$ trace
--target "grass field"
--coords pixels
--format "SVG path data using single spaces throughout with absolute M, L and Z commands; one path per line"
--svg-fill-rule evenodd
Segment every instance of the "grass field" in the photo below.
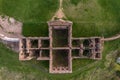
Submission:
M 105 63 L 107 62 L 106 57 L 107 54 L 112 52 L 113 51 L 114 51 L 119 48 L 120 44 L 118 44 L 120 41 L 118 40 L 114 41 L 105 43 L 105 48 L 103 54 L 103 59 L 99 61 L 90 60 L 85 59 L 73 60 L 73 73 L 71 74 L 60 74 L 62 75 L 56 74 L 49 74 L 48 71 L 48 61 L 30 61 L 20 62 L 18 59 L 18 54 L 13 52 L 10 50 L 6 48 L 5 47 L 4 45 L 0 44 L 0 55 L 1 53 L 0 58 L 0 69 L 4 69 L 3 71 L 4 73 L 4 70 L 7 70 L 3 75 L 2 72 L 0 72 L 2 79 L 10 80 L 13 79 L 11 80 L 16 80 L 14 74 L 18 74 L 18 76 L 19 76 L 17 80 L 21 80 L 22 77 L 22 80 L 35 80 L 33 79 L 38 80 L 61 80 L 61 78 L 65 80 L 70 80 L 68 79 L 75 80 L 88 80 L 89 77 L 92 76 L 92 74 L 95 70 L 96 69 L 98 68 L 98 71 L 101 71 L 101 74 L 103 74 L 105 73 L 102 73 L 102 69 L 104 72 L 107 71 L 109 72 L 105 65 L 106 65 Z M 13 76 L 11 79 L 7 79 L 10 77 L 6 75 L 9 75 L 9 73 L 14 73 L 13 75 L 11 74 L 11 76 Z M 98 80 L 93 76 L 94 80 Z M 96 75 L 100 78 L 101 76 Z M 104 75 L 107 76 L 107 75 L 108 74 Z M 104 80 L 106 78 L 102 79 Z M 109 78 L 108 80 L 110 80 Z M 91 75 L 90 74 L 91 72 Z
M 103 54 L 103 59 L 99 61 L 97 61 L 86 59 L 73 60 L 73 73 L 71 74 L 60 74 L 62 75 L 56 74 L 49 74 L 48 71 L 49 66 L 48 65 L 49 61 L 30 61 L 20 62 L 18 59 L 18 54 L 6 48 L 5 47 L 4 45 L 0 44 L 0 79 L 3 80 L 117 80 L 115 75 L 115 71 L 114 68 L 109 69 L 110 64 L 105 64 L 109 62 L 106 58 L 106 56 L 115 51 L 120 49 L 120 41 L 119 39 L 114 41 L 109 42 L 105 42 Z M 69 20 L 73 21 L 73 35 L 74 37 L 83 36 L 103 36 L 108 37 L 120 33 L 120 23 L 119 25 L 120 19 L 120 10 L 119 12 L 120 5 L 120 1 L 118 0 L 63 0 L 63 5 L 65 14 Z M 58 8 L 58 4 L 59 4 L 58 0 L 0 0 L 0 14 L 4 14 L 10 16 L 11 16 L 24 23 L 23 30 L 23 34 L 26 36 L 48 36 L 48 27 L 46 23 L 46 21 L 50 20 L 53 15 Z M 96 72 L 96 74 L 93 73 Z
M 23 30 L 23 35 L 28 36 L 46 36 L 48 35 L 46 31 L 48 30 L 47 26 L 48 27 L 46 23 L 47 23 L 47 21 L 51 19 L 55 12 L 58 8 L 59 4 L 58 2 L 60 1 L 56 0 L 45 0 L 47 1 L 41 0 L 16 0 L 18 1 L 14 0 L 0 0 L 1 4 L 0 2 L 0 11 L 1 13 L 15 18 L 20 21 L 24 23 Z
M 120 23 L 119 17 L 120 19 L 119 12 L 120 14 L 119 10 L 120 6 L 118 5 L 120 5 L 120 1 L 118 0 L 112 1 L 114 0 L 64 0 L 63 7 L 64 5 L 64 11 L 66 15 L 69 20 L 73 21 L 74 25 L 73 23 L 73 35 L 74 37 L 83 36 L 103 36 L 107 37 L 111 36 L 120 32 L 120 28 L 119 25 L 120 27 L 119 21 Z M 75 2 L 76 1 L 78 2 Z

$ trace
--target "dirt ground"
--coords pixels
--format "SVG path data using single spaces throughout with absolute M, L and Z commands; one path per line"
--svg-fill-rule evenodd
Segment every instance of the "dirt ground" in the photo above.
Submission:
M 20 22 L 15 20 L 14 18 L 6 16 L 0 16 L 0 38 L 8 37 L 11 38 L 17 38 L 22 37 L 22 25 L 24 25 Z
M 57 18 L 59 19 L 66 18 L 65 13 L 64 15 L 62 4 L 63 0 L 59 0 L 59 8 L 55 14 L 52 18 L 53 21 L 56 17 Z

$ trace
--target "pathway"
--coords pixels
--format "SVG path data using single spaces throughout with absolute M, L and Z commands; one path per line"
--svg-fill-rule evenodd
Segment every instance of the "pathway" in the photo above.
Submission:
M 63 7 L 62 6 L 63 0 L 59 0 L 59 8 L 55 14 L 52 18 L 53 21 L 56 17 L 57 18 L 59 19 L 66 18 L 65 14 L 63 12 Z
M 115 40 L 119 38 L 120 38 L 120 34 L 118 35 L 116 35 L 112 37 L 102 39 L 105 41 L 110 41 Z

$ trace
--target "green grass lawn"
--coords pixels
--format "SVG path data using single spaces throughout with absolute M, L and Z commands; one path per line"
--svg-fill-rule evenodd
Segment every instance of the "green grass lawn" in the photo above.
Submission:
M 48 34 L 48 28 L 47 23 L 24 23 L 23 30 L 24 37 L 25 36 L 39 36 L 37 37 L 41 36 L 42 37 L 43 36 L 48 37 L 49 32 Z
M 103 52 L 103 59 L 99 61 L 97 61 L 86 59 L 81 59 L 73 60 L 73 73 L 71 74 L 49 74 L 48 72 L 49 66 L 47 65 L 49 65 L 48 61 L 38 61 L 34 60 L 32 61 L 28 61 L 22 62 L 18 60 L 18 54 L 6 48 L 5 47 L 4 45 L 0 44 L 0 55 L 1 53 L 0 58 L 0 68 L 4 68 L 3 67 L 7 68 L 9 72 L 13 72 L 18 74 L 22 74 L 19 76 L 22 76 L 22 80 L 27 80 L 29 79 L 30 80 L 31 76 L 30 75 L 34 76 L 32 78 L 32 79 L 39 80 L 41 79 L 41 76 L 43 80 L 45 79 L 50 80 L 60 80 L 62 79 L 67 80 L 71 79 L 72 80 L 83 80 L 83 79 L 87 80 L 87 78 L 91 75 L 88 73 L 92 73 L 98 66 L 99 69 L 103 69 L 103 71 L 105 67 L 106 68 L 105 64 L 106 60 L 106 55 L 107 55 L 112 52 L 110 51 L 114 51 L 119 48 L 120 48 L 120 44 L 117 43 L 120 43 L 119 39 L 114 41 L 105 43 L 105 48 Z M 7 75 L 6 76 L 7 78 Z M 24 78 L 25 76 L 25 79 Z
M 0 13 L 3 14 L 13 17 L 18 20 L 24 23 L 23 28 L 23 35 L 26 36 L 46 36 L 48 35 L 47 30 L 48 30 L 47 25 L 47 21 L 49 21 L 52 17 L 58 8 L 59 5 L 58 0 L 45 0 L 47 1 L 41 0 L 16 0 L 18 1 L 14 0 L 0 0 L 1 3 L 0 4 L 1 8 L 0 6 Z
M 120 12 L 119 10 L 120 6 L 120 1 L 118 0 L 112 1 L 114 0 L 64 0 L 63 7 L 64 5 L 64 11 L 68 19 L 69 20 L 73 21 L 73 36 L 76 37 L 83 36 L 81 37 L 86 36 L 86 37 L 91 36 L 103 36 L 107 37 L 112 36 L 116 34 L 120 33 L 120 29 L 119 25 L 120 27 L 119 21 L 120 23 L 120 14 L 119 16 Z
M 5 14 L 9 16 L 13 17 L 23 22 L 28 23 L 26 22 L 30 23 L 28 22 L 33 23 L 31 22 L 36 23 L 43 23 L 50 19 L 51 18 L 58 7 L 58 3 L 59 4 L 57 0 L 45 0 L 47 1 L 41 0 L 16 0 L 18 1 L 14 0 L 8 0 L 10 1 L 6 0 L 2 0 L 2 10 L 3 14 Z
M 120 49 L 120 41 L 118 38 L 118 40 L 107 42 L 105 42 L 104 47 L 103 55 L 103 59 L 99 61 L 90 60 L 86 59 L 81 59 L 73 60 L 73 73 L 71 74 L 50 74 L 48 73 L 49 63 L 48 61 L 28 61 L 22 62 L 18 60 L 18 54 L 6 48 L 5 47 L 4 45 L 0 44 L 0 80 L 2 76 L 7 78 L 6 80 L 10 79 L 8 75 L 10 75 L 11 74 L 5 75 L 9 72 L 10 74 L 14 73 L 19 74 L 23 77 L 21 79 L 17 79 L 18 80 L 69 80 L 89 80 L 96 68 L 100 74 L 98 74 L 97 78 L 92 77 L 93 80 L 100 80 L 99 78 L 102 76 L 103 72 L 107 71 L 107 73 L 111 73 L 105 65 L 106 61 L 106 56 L 112 52 L 118 49 Z M 64 1 L 63 5 L 65 14 L 69 20 L 73 21 L 73 35 L 74 37 L 85 36 L 103 36 L 108 37 L 120 33 L 120 24 L 119 26 L 120 18 L 120 10 L 119 12 L 120 6 L 120 1 L 118 0 L 62 0 Z M 46 23 L 54 14 L 58 8 L 58 0 L 0 0 L 0 14 L 4 14 L 13 17 L 18 20 L 24 23 L 23 30 L 23 35 L 28 36 L 48 36 L 48 27 Z M 1 68 L 3 68 L 3 67 L 7 68 L 8 72 L 6 72 L 6 74 L 1 72 Z M 105 79 L 107 80 L 106 77 L 101 79 L 103 80 Z M 16 80 L 14 79 L 13 79 L 15 76 L 14 75 L 12 80 Z M 2 78 L 2 80 L 5 79 L 6 78 Z M 110 76 L 107 76 L 110 78 L 111 74 Z

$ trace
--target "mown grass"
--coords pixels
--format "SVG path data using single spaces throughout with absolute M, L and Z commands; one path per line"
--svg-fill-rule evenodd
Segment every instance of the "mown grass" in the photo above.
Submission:
M 71 3 L 75 5 L 76 5 L 81 1 L 83 0 L 70 0 Z
M 0 55 L 1 53 L 0 58 L 0 68 L 5 67 L 7 67 L 9 71 L 17 72 L 27 76 L 29 74 L 30 74 L 35 77 L 33 78 L 36 80 L 42 79 L 41 78 L 41 76 L 43 80 L 45 79 L 48 80 L 59 80 L 63 79 L 65 80 L 72 79 L 72 80 L 76 79 L 80 80 L 84 79 L 86 80 L 90 74 L 88 73 L 92 73 L 98 66 L 101 69 L 107 68 L 105 66 L 106 59 L 106 55 L 107 55 L 113 51 L 115 51 L 115 50 L 120 48 L 120 44 L 117 43 L 120 43 L 120 40 L 119 39 L 117 40 L 105 43 L 104 48 L 103 55 L 103 59 L 99 61 L 95 62 L 97 61 L 86 59 L 79 59 L 73 60 L 73 73 L 71 74 L 49 74 L 48 71 L 49 66 L 47 65 L 49 65 L 48 61 L 38 61 L 34 60 L 32 61 L 28 61 L 22 62 L 18 60 L 18 54 L 6 48 L 5 47 L 4 45 L 0 44 Z
M 48 28 L 47 23 L 24 23 L 24 24 L 23 28 L 24 26 L 22 34 L 23 32 L 24 36 L 42 36 L 40 37 L 44 36 L 48 37 L 49 32 L 48 34 Z
M 74 5 L 74 2 L 72 2 L 68 0 L 64 0 L 63 7 L 64 5 L 64 11 L 66 15 L 69 20 L 73 21 L 73 35 L 74 37 L 87 36 L 85 37 L 94 36 L 100 36 L 109 37 L 119 33 L 120 31 L 120 27 L 118 26 L 120 26 L 119 22 L 120 20 L 119 16 L 120 1 L 118 0 L 112 1 L 114 0 L 81 0 L 79 3 L 79 0 L 78 1 L 77 5 Z
M 42 22 L 46 22 L 48 19 L 52 18 L 51 17 L 58 7 L 58 1 L 56 0 L 45 0 L 47 1 L 41 0 L 25 0 L 27 1 L 21 0 L 16 0 L 18 1 L 14 0 L 8 0 L 10 1 L 6 0 L 3 0 L 2 3 L 2 12 L 9 16 L 10 16 L 22 21 L 23 22 L 31 22 L 35 23 L 40 22 L 38 23 Z
M 47 21 L 51 19 L 55 12 L 58 8 L 59 4 L 58 2 L 60 1 L 56 0 L 45 0 L 47 1 L 41 0 L 16 0 L 18 1 L 14 0 L 1 0 L 2 3 L 0 3 L 1 5 L 0 10 L 2 7 L 2 10 L 0 12 L 3 14 L 13 17 L 18 20 L 22 22 L 23 22 L 24 26 L 23 24 L 23 35 L 26 36 L 47 36 Z
M 2 0 L 0 0 L 0 15 L 2 12 Z

